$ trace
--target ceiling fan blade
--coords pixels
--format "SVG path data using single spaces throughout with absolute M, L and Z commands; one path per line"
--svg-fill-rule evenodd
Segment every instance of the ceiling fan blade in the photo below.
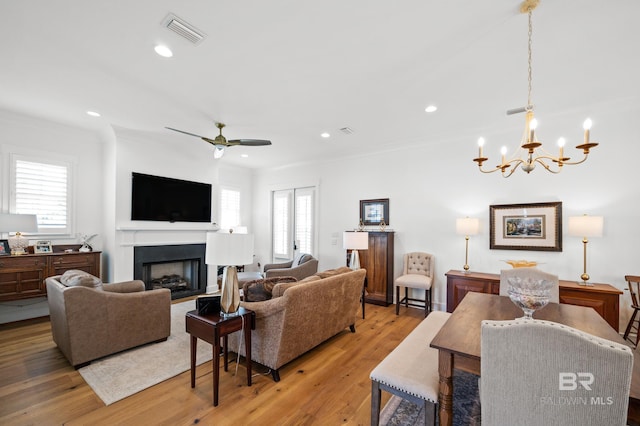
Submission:
M 230 145 L 254 146 L 261 146 L 272 145 L 271 141 L 267 140 L 251 139 L 238 139 L 234 140 L 229 140 L 228 143 Z
M 166 127 L 165 128 L 167 129 L 178 132 L 189 135 L 204 139 L 205 138 L 199 135 L 195 134 L 180 130 L 174 128 Z

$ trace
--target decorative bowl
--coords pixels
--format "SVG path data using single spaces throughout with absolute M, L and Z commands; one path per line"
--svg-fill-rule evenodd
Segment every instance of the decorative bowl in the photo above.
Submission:
M 535 311 L 540 309 L 548 304 L 551 294 L 551 290 L 554 284 L 553 282 L 541 279 L 535 279 L 530 277 L 522 278 L 517 276 L 508 278 L 509 287 L 508 288 L 508 294 L 511 300 L 514 304 L 522 309 L 525 315 L 520 319 L 533 319 L 532 315 Z
M 529 267 L 534 267 L 538 265 L 539 264 L 535 261 L 519 260 L 503 260 L 510 265 L 514 268 Z

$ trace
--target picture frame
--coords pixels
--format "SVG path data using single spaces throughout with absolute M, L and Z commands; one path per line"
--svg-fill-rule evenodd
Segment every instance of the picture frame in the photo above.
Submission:
M 51 241 L 47 240 L 43 240 L 39 241 L 36 241 L 36 242 L 34 246 L 34 253 L 51 253 L 53 252 L 52 245 Z
M 1 239 L 0 242 L 0 256 L 10 255 L 11 253 L 8 241 L 7 239 Z
M 389 198 L 384 199 L 360 200 L 360 218 L 365 226 L 378 226 L 383 220 L 386 227 L 390 224 L 389 213 Z
M 541 203 L 490 205 L 490 249 L 509 250 L 554 251 L 562 251 L 562 202 L 541 202 Z

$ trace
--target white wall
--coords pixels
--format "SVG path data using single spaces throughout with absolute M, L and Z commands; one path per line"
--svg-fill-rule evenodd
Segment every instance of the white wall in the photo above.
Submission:
M 100 234 L 91 241 L 95 250 L 103 250 L 103 230 L 102 226 L 103 214 L 102 191 L 103 184 L 102 177 L 103 164 L 102 159 L 102 147 L 100 136 L 93 132 L 3 110 L 0 110 L 0 211 L 9 212 L 9 155 L 13 153 L 70 161 L 73 165 L 74 182 L 73 195 L 74 208 L 72 212 L 74 225 L 72 235 L 61 237 L 45 236 L 55 244 L 70 244 L 81 243 L 77 234 Z M 45 297 L 18 301 L 0 303 L 0 323 L 47 315 L 48 309 Z
M 300 182 L 319 181 L 320 211 L 318 221 L 320 270 L 344 265 L 344 254 L 339 237 L 342 231 L 355 228 L 359 219 L 359 199 L 390 198 L 390 228 L 395 231 L 395 276 L 401 274 L 402 253 L 417 250 L 433 253 L 436 257 L 436 278 L 434 298 L 436 308 L 446 309 L 446 272 L 451 269 L 461 269 L 464 264 L 464 237 L 455 233 L 455 218 L 467 216 L 481 219 L 481 233 L 470 238 L 469 259 L 471 270 L 496 273 L 509 266 L 502 260 L 523 259 L 539 261 L 542 269 L 559 275 L 560 279 L 579 280 L 583 265 L 583 248 L 581 238 L 567 236 L 568 216 L 585 214 L 605 216 L 604 238 L 592 238 L 588 246 L 587 268 L 593 282 L 609 283 L 621 289 L 626 287 L 623 275 L 640 273 L 636 246 L 640 232 L 637 225 L 640 200 L 635 167 L 640 154 L 640 145 L 634 125 L 640 108 L 630 102 L 615 109 L 602 106 L 595 107 L 593 139 L 600 142 L 585 164 L 567 167 L 556 176 L 539 167 L 529 175 L 519 171 L 506 180 L 498 174 L 481 174 L 472 160 L 477 154 L 475 140 L 462 135 L 467 129 L 461 130 L 458 138 L 426 141 L 412 149 L 369 155 L 322 164 L 300 165 L 283 169 L 259 171 L 254 178 L 254 218 L 264 224 L 270 224 L 268 190 L 275 185 L 297 186 Z M 561 201 L 563 209 L 563 252 L 489 250 L 489 206 L 495 204 L 513 204 Z M 579 112 L 574 115 L 546 119 L 547 126 L 538 131 L 544 143 L 562 135 L 569 139 L 566 152 L 576 160 L 581 157 L 573 147 L 582 141 L 581 118 Z M 257 230 L 257 249 L 264 257 L 270 254 L 270 225 Z M 485 136 L 489 140 L 517 143 L 521 131 L 520 127 Z M 629 296 L 625 293 L 621 298 L 621 328 L 628 319 Z M 499 164 L 495 143 L 493 148 L 484 148 L 491 158 L 489 165 Z

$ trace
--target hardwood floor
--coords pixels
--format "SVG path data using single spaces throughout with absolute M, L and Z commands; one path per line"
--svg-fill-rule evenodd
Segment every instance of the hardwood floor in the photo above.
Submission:
M 189 371 L 106 407 L 53 343 L 48 318 L 0 326 L 0 425 L 148 425 L 155 424 L 178 425 L 202 424 L 207 425 L 240 425 L 244 424 L 269 425 L 370 425 L 370 372 L 423 318 L 423 310 L 402 308 L 396 317 L 394 304 L 386 307 L 367 304 L 366 320 L 358 319 L 355 333 L 346 330 L 280 369 L 281 382 L 275 383 L 264 368 L 254 365 L 255 373 L 252 387 L 246 386 L 246 369 L 240 364 L 237 376 L 232 375 L 236 364 L 231 364 L 228 372 L 221 371 L 219 407 L 212 406 L 212 386 L 211 361 L 199 366 L 197 371 L 196 388 L 190 389 Z M 390 396 L 383 392 L 383 405 Z

